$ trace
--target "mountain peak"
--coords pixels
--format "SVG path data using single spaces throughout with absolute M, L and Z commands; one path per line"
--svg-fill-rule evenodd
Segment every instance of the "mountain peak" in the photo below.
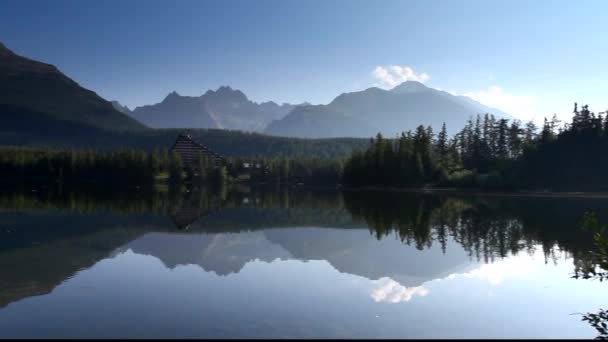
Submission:
M 216 94 L 221 95 L 238 95 L 243 94 L 240 90 L 231 88 L 230 86 L 221 86 L 216 90 Z
M 240 102 L 247 102 L 248 100 L 247 96 L 244 93 L 237 89 L 233 89 L 229 86 L 220 86 L 215 92 L 211 90 L 207 91 L 205 95 L 214 95 L 220 98 L 233 101 Z
M 166 96 L 163 102 L 169 100 L 175 99 L 181 97 L 176 91 L 172 91 Z
M 408 93 L 424 91 L 428 89 L 430 89 L 420 82 L 416 81 L 406 81 L 391 89 L 391 92 L 398 93 Z
M 233 92 L 234 90 L 229 86 L 220 86 L 217 90 L 216 92 L 220 93 L 223 92 Z

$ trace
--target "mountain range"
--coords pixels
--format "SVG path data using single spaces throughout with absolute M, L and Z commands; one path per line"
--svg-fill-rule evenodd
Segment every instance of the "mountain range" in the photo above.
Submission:
M 209 128 L 230 129 L 261 132 L 273 120 L 280 119 L 289 113 L 296 106 L 289 104 L 279 105 L 273 101 L 258 103 L 250 101 L 244 93 L 239 90 L 235 90 L 228 86 L 221 86 L 216 91 L 210 90 L 198 97 L 180 95 L 175 91 L 168 94 L 162 102 L 156 104 L 137 107 L 132 111 L 116 102 L 114 107 L 152 128 Z
M 234 130 L 263 133 L 270 135 L 309 138 L 352 137 L 368 138 L 380 132 L 386 136 L 394 136 L 402 131 L 415 129 L 420 124 L 438 129 L 445 122 L 450 132 L 460 129 L 470 117 L 477 114 L 490 113 L 503 118 L 511 118 L 509 114 L 485 106 L 464 96 L 456 96 L 426 86 L 419 82 L 407 81 L 390 90 L 373 87 L 366 90 L 341 94 L 327 105 L 295 104 L 284 103 L 280 105 L 272 101 L 257 103 L 250 100 L 242 91 L 225 86 L 210 90 L 199 96 L 183 96 L 174 91 L 170 93 L 159 103 L 137 107 L 132 110 L 116 101 L 107 101 L 92 91 L 82 87 L 52 65 L 32 60 L 14 53 L 0 43 L 0 115 L 2 119 L 0 130 L 0 142 L 20 144 L 24 141 L 42 141 L 52 135 L 67 141 L 71 136 L 80 141 L 101 131 L 126 131 L 141 130 L 147 136 L 165 128 L 208 128 Z
M 211 90 L 198 97 L 182 96 L 172 91 L 161 103 L 137 107 L 132 111 L 114 101 L 115 108 L 152 128 L 209 128 L 230 129 L 265 133 L 271 135 L 310 138 L 351 137 L 370 137 L 380 132 L 386 136 L 393 136 L 405 130 L 413 130 L 420 124 L 438 129 L 444 123 L 453 130 L 460 129 L 470 117 L 478 114 L 491 113 L 498 117 L 512 119 L 510 115 L 497 109 L 488 107 L 465 96 L 456 96 L 446 92 L 431 88 L 414 81 L 407 81 L 390 90 L 386 90 L 374 87 L 361 91 L 341 94 L 327 105 L 313 105 L 306 103 L 295 105 L 286 103 L 279 105 L 273 102 L 256 103 L 248 99 L 242 91 L 224 85 L 215 91 Z
M 470 117 L 478 114 L 491 113 L 501 118 L 513 119 L 510 115 L 499 110 L 485 106 L 467 97 L 454 95 L 428 87 L 416 81 L 406 81 L 390 90 L 386 90 L 374 87 L 361 91 L 341 94 L 328 104 L 311 107 L 298 106 L 282 119 L 274 121 L 266 128 L 265 133 L 276 135 L 283 135 L 314 138 L 345 136 L 370 137 L 379 132 L 386 136 L 394 136 L 405 130 L 414 130 L 418 125 L 431 126 L 438 130 L 444 122 L 452 132 L 462 127 Z

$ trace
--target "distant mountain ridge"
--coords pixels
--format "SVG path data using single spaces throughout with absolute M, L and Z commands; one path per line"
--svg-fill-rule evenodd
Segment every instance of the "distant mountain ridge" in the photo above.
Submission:
M 469 118 L 478 114 L 490 113 L 500 118 L 513 119 L 510 115 L 497 109 L 488 107 L 465 96 L 456 96 L 446 92 L 430 88 L 419 82 L 407 81 L 388 91 L 374 87 L 361 91 L 341 94 L 327 105 L 313 105 L 305 103 L 299 105 L 285 104 L 279 105 L 272 101 L 260 103 L 252 102 L 242 91 L 226 86 L 219 87 L 216 91 L 210 90 L 198 97 L 180 95 L 176 92 L 171 92 L 160 103 L 138 107 L 131 111 L 117 103 L 114 107 L 153 128 L 210 128 L 229 129 L 260 132 L 273 135 L 307 138 L 353 137 L 370 137 L 380 132 L 387 136 L 393 136 L 405 130 L 414 130 L 419 124 L 439 129 L 444 122 L 453 131 L 462 128 Z
M 152 128 L 211 128 L 230 129 L 261 132 L 273 120 L 280 119 L 289 113 L 295 106 L 287 103 L 280 105 L 272 101 L 257 103 L 249 100 L 243 92 L 233 89 L 229 86 L 221 86 L 216 91 L 210 90 L 198 97 L 180 95 L 174 91 L 167 95 L 164 100 L 156 104 L 137 107 L 129 114 L 134 118 Z
M 285 135 L 308 138 L 320 138 L 346 136 L 359 137 L 370 137 L 379 132 L 386 136 L 393 137 L 403 131 L 414 130 L 418 125 L 431 126 L 438 131 L 444 121 L 451 132 L 461 129 L 469 118 L 478 114 L 490 113 L 500 118 L 512 119 L 512 116 L 497 109 L 488 107 L 467 97 L 454 95 L 428 87 L 419 82 L 407 81 L 390 90 L 386 90 L 374 87 L 361 91 L 340 94 L 330 104 L 311 107 L 297 107 L 282 119 L 273 121 L 264 132 L 273 135 Z

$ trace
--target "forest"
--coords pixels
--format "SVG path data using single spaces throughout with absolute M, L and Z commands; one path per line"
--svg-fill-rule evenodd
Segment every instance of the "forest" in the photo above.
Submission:
M 146 151 L 133 149 L 122 149 L 111 151 L 64 149 L 40 149 L 16 147 L 2 147 L 0 151 L 0 183 L 5 187 L 41 187 L 60 186 L 65 189 L 88 188 L 115 189 L 135 188 L 149 190 L 155 185 L 164 184 L 172 188 L 184 186 L 191 187 L 202 187 L 210 185 L 223 185 L 231 183 L 278 184 L 336 185 L 340 182 L 341 164 L 340 160 L 315 158 L 301 159 L 271 158 L 227 158 L 225 165 L 214 165 L 210 159 L 199 153 L 191 165 L 185 165 L 181 160 L 179 154 L 165 150 Z
M 603 191 L 608 189 L 605 179 L 608 169 L 608 117 L 604 112 L 595 114 L 586 106 L 574 105 L 572 122 L 563 124 L 554 116 L 539 128 L 532 122 L 524 124 L 518 120 L 497 119 L 491 113 L 471 118 L 461 130 L 450 136 L 445 123 L 437 134 L 429 127 L 419 126 L 414 132 L 408 131 L 395 138 L 386 138 L 379 134 L 370 140 L 368 147 L 353 148 L 350 157 L 341 157 L 345 150 L 338 153 L 296 154 L 295 150 L 312 148 L 302 139 L 294 139 L 293 151 L 285 155 L 274 153 L 254 155 L 245 152 L 226 157 L 227 162 L 221 166 L 214 165 L 202 155 L 198 156 L 192 165 L 184 165 L 177 154 L 166 149 L 149 150 L 128 148 L 109 150 L 62 148 L 0 147 L 0 182 L 7 185 L 27 185 L 98 186 L 114 188 L 135 187 L 146 188 L 159 183 L 173 185 L 200 186 L 231 183 L 280 184 L 356 187 L 424 187 L 469 188 L 499 190 Z M 335 148 L 337 140 L 328 138 L 328 148 Z M 232 142 L 232 146 L 248 145 L 237 140 Z M 316 149 L 326 148 L 320 145 Z
M 351 187 L 373 186 L 396 187 L 416 187 L 425 186 L 448 187 L 469 187 L 487 189 L 576 190 L 607 190 L 608 186 L 604 180 L 608 170 L 608 117 L 604 112 L 596 114 L 585 105 L 580 108 L 575 103 L 572 122 L 561 124 L 555 115 L 551 120 L 545 119 L 540 131 L 532 121 L 525 124 L 518 120 L 497 119 L 489 114 L 469 119 L 465 127 L 449 138 L 445 124 L 436 135 L 430 127 L 419 126 L 414 132 L 403 132 L 398 138 L 390 139 L 378 134 L 365 151 L 356 151 L 345 161 L 342 183 Z
M 158 149 L 169 148 L 183 129 L 136 129 L 114 130 L 103 129 L 86 124 L 55 120 L 43 114 L 19 108 L 19 110 L 0 103 L 0 113 L 15 113 L 19 115 L 6 115 L 2 117 L 2 127 L 0 127 L 0 145 L 28 147 L 42 149 L 91 149 L 99 151 L 111 151 L 119 149 L 136 149 L 151 153 Z M 219 129 L 187 129 L 188 133 L 197 141 L 207 146 L 216 152 L 224 156 L 256 158 L 288 158 L 292 159 L 311 158 L 320 158 L 327 159 L 348 157 L 353 150 L 366 148 L 367 140 L 362 138 L 336 138 L 310 139 L 274 136 L 258 133 Z

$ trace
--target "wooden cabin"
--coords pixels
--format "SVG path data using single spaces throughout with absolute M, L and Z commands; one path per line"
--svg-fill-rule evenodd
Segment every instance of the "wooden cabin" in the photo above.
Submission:
M 214 152 L 207 147 L 193 140 L 189 134 L 181 133 L 178 136 L 171 150 L 176 152 L 180 157 L 184 167 L 188 167 L 192 165 L 196 154 L 200 152 L 204 156 L 210 158 L 214 166 L 223 166 L 227 164 L 227 162 L 225 158 Z

